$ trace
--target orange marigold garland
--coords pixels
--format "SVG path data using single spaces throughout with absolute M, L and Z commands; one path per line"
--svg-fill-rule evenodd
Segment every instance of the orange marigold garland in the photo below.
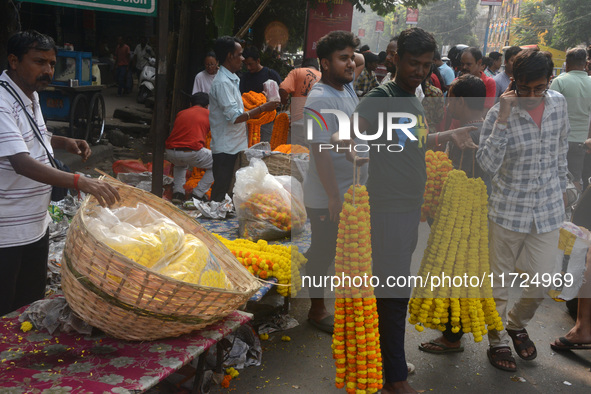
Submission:
M 382 363 L 379 338 L 377 306 L 372 286 L 358 287 L 344 283 L 336 290 L 334 331 L 332 346 L 336 369 L 335 384 L 337 388 L 346 388 L 347 393 L 363 394 L 377 392 L 382 386 Z M 341 272 L 345 276 L 363 278 L 365 274 L 371 278 L 371 247 L 369 197 L 365 186 L 351 186 L 346 194 L 340 218 L 335 261 L 335 268 L 338 276 Z
M 297 154 L 304 153 L 309 154 L 309 149 L 303 146 L 295 144 L 283 144 L 273 148 L 273 151 L 289 154 L 294 153 L 292 154 Z
M 290 128 L 289 116 L 284 112 L 277 115 L 274 124 L 270 144 L 273 151 L 276 147 L 287 143 L 288 136 Z
M 440 194 L 448 174 L 453 168 L 452 162 L 444 152 L 428 150 L 425 156 L 427 173 L 427 180 L 424 195 L 424 202 L 421 208 L 421 221 L 425 221 L 429 218 L 434 218 L 436 213 Z
M 259 118 L 247 120 L 248 134 L 248 145 L 249 147 L 260 142 L 260 126 L 272 122 L 276 116 L 276 110 L 269 112 L 263 112 Z M 257 93 L 253 91 L 242 93 L 242 97 L 245 111 L 251 110 L 267 102 L 265 94 Z
M 189 177 L 183 187 L 186 191 L 191 191 L 197 186 L 199 182 L 202 178 L 205 173 L 205 171 L 207 170 L 194 167 Z M 209 198 L 211 194 L 211 187 L 206 193 L 206 194 Z

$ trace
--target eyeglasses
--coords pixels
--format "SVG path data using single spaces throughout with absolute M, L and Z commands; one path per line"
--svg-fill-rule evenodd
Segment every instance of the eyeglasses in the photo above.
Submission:
M 516 92 L 518 96 L 529 96 L 533 91 L 533 95 L 536 96 L 540 97 L 542 96 L 549 90 L 547 86 L 545 87 L 540 87 L 532 89 L 528 87 L 521 87 L 517 86 L 516 88 Z

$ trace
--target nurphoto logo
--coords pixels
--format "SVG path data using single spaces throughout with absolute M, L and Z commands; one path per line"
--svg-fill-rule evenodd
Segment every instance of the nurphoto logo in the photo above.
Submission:
M 363 134 L 359 129 L 359 117 L 358 113 L 354 112 L 352 117 L 353 125 L 353 137 L 366 143 L 358 143 L 353 146 L 342 146 L 337 143 L 323 143 L 319 144 L 319 150 L 351 151 L 353 149 L 356 153 L 367 152 L 373 149 L 377 151 L 385 150 L 389 152 L 402 152 L 404 148 L 406 141 L 419 141 L 412 130 L 419 123 L 416 115 L 404 112 L 396 112 L 378 113 L 378 127 L 376 133 L 371 135 Z M 305 108 L 304 113 L 309 116 L 306 124 L 307 138 L 310 142 L 313 138 L 314 121 L 317 124 L 321 132 L 329 132 L 326 120 L 321 114 L 332 114 L 336 117 L 338 124 L 338 133 L 332 133 L 338 135 L 338 140 L 342 141 L 346 141 L 350 140 L 351 128 L 351 121 L 349 116 L 345 112 L 334 109 L 321 109 L 319 114 L 319 112 L 310 108 Z M 385 132 L 387 141 L 397 141 L 394 143 L 367 143 L 370 141 L 375 141 L 381 138 Z M 397 138 L 392 138 L 395 131 Z

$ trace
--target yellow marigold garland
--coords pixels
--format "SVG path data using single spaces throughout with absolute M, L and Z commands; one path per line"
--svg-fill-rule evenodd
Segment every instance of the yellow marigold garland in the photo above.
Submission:
M 272 277 L 277 278 L 279 284 L 289 286 L 277 286 L 277 292 L 284 296 L 295 296 L 301 288 L 301 283 L 300 268 L 306 264 L 307 260 L 299 251 L 297 246 L 293 245 L 288 246 L 280 245 L 269 245 L 266 240 L 261 240 L 254 242 L 242 239 L 238 239 L 231 241 L 219 235 L 214 234 L 232 253 L 242 265 L 248 269 L 253 275 L 265 279 Z
M 342 286 L 336 289 L 334 333 L 332 346 L 336 369 L 335 384 L 337 388 L 345 388 L 348 393 L 364 394 L 377 392 L 382 386 L 382 363 L 379 337 L 377 307 L 372 287 L 348 287 Z M 349 277 L 371 275 L 371 248 L 369 198 L 365 186 L 351 186 L 346 194 L 340 218 L 335 261 L 335 269 L 338 276 L 342 272 Z
M 277 115 L 274 122 L 272 134 L 270 144 L 273 151 L 276 147 L 287 143 L 290 126 L 289 116 L 284 112 Z
M 448 174 L 453 168 L 452 162 L 444 152 L 428 150 L 425 157 L 426 162 L 427 178 L 424 195 L 424 202 L 421 208 L 421 221 L 425 221 L 429 218 L 434 218 L 436 213 L 440 194 Z
M 259 118 L 247 120 L 248 134 L 248 145 L 249 147 L 260 142 L 260 129 L 261 125 L 272 122 L 276 116 L 276 110 L 269 112 L 263 112 Z M 265 103 L 266 103 L 266 96 L 261 93 L 257 93 L 253 91 L 242 93 L 242 97 L 245 111 L 251 110 Z
M 468 178 L 463 171 L 452 170 L 449 174 L 443 188 L 434 222 L 418 275 L 426 281 L 428 276 L 441 278 L 443 274 L 450 277 L 458 276 L 477 277 L 484 280 L 481 286 L 451 286 L 446 282 L 432 290 L 428 282 L 422 287 L 415 287 L 409 306 L 410 317 L 409 321 L 419 331 L 423 331 L 423 326 L 444 331 L 449 321 L 455 334 L 461 329 L 464 333 L 473 333 L 475 342 L 480 342 L 488 329 L 503 330 L 502 320 L 497 313 L 491 287 L 487 277 L 490 272 L 488 247 L 487 198 L 486 187 L 481 179 Z

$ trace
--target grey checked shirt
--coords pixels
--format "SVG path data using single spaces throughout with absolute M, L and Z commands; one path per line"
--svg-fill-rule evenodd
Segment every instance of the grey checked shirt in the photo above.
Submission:
M 476 157 L 482 169 L 492 177 L 492 192 L 489 199 L 489 218 L 501 226 L 514 232 L 529 233 L 533 229 L 538 233 L 546 233 L 559 228 L 564 219 L 563 193 L 566 189 L 567 175 L 567 157 L 568 146 L 567 139 L 570 129 L 566 101 L 560 93 L 550 90 L 546 94 L 544 110 L 540 130 L 528 112 L 517 106 L 513 108 L 506 127 L 495 123 L 498 116 L 500 104 L 498 103 L 489 111 L 483 125 Z

